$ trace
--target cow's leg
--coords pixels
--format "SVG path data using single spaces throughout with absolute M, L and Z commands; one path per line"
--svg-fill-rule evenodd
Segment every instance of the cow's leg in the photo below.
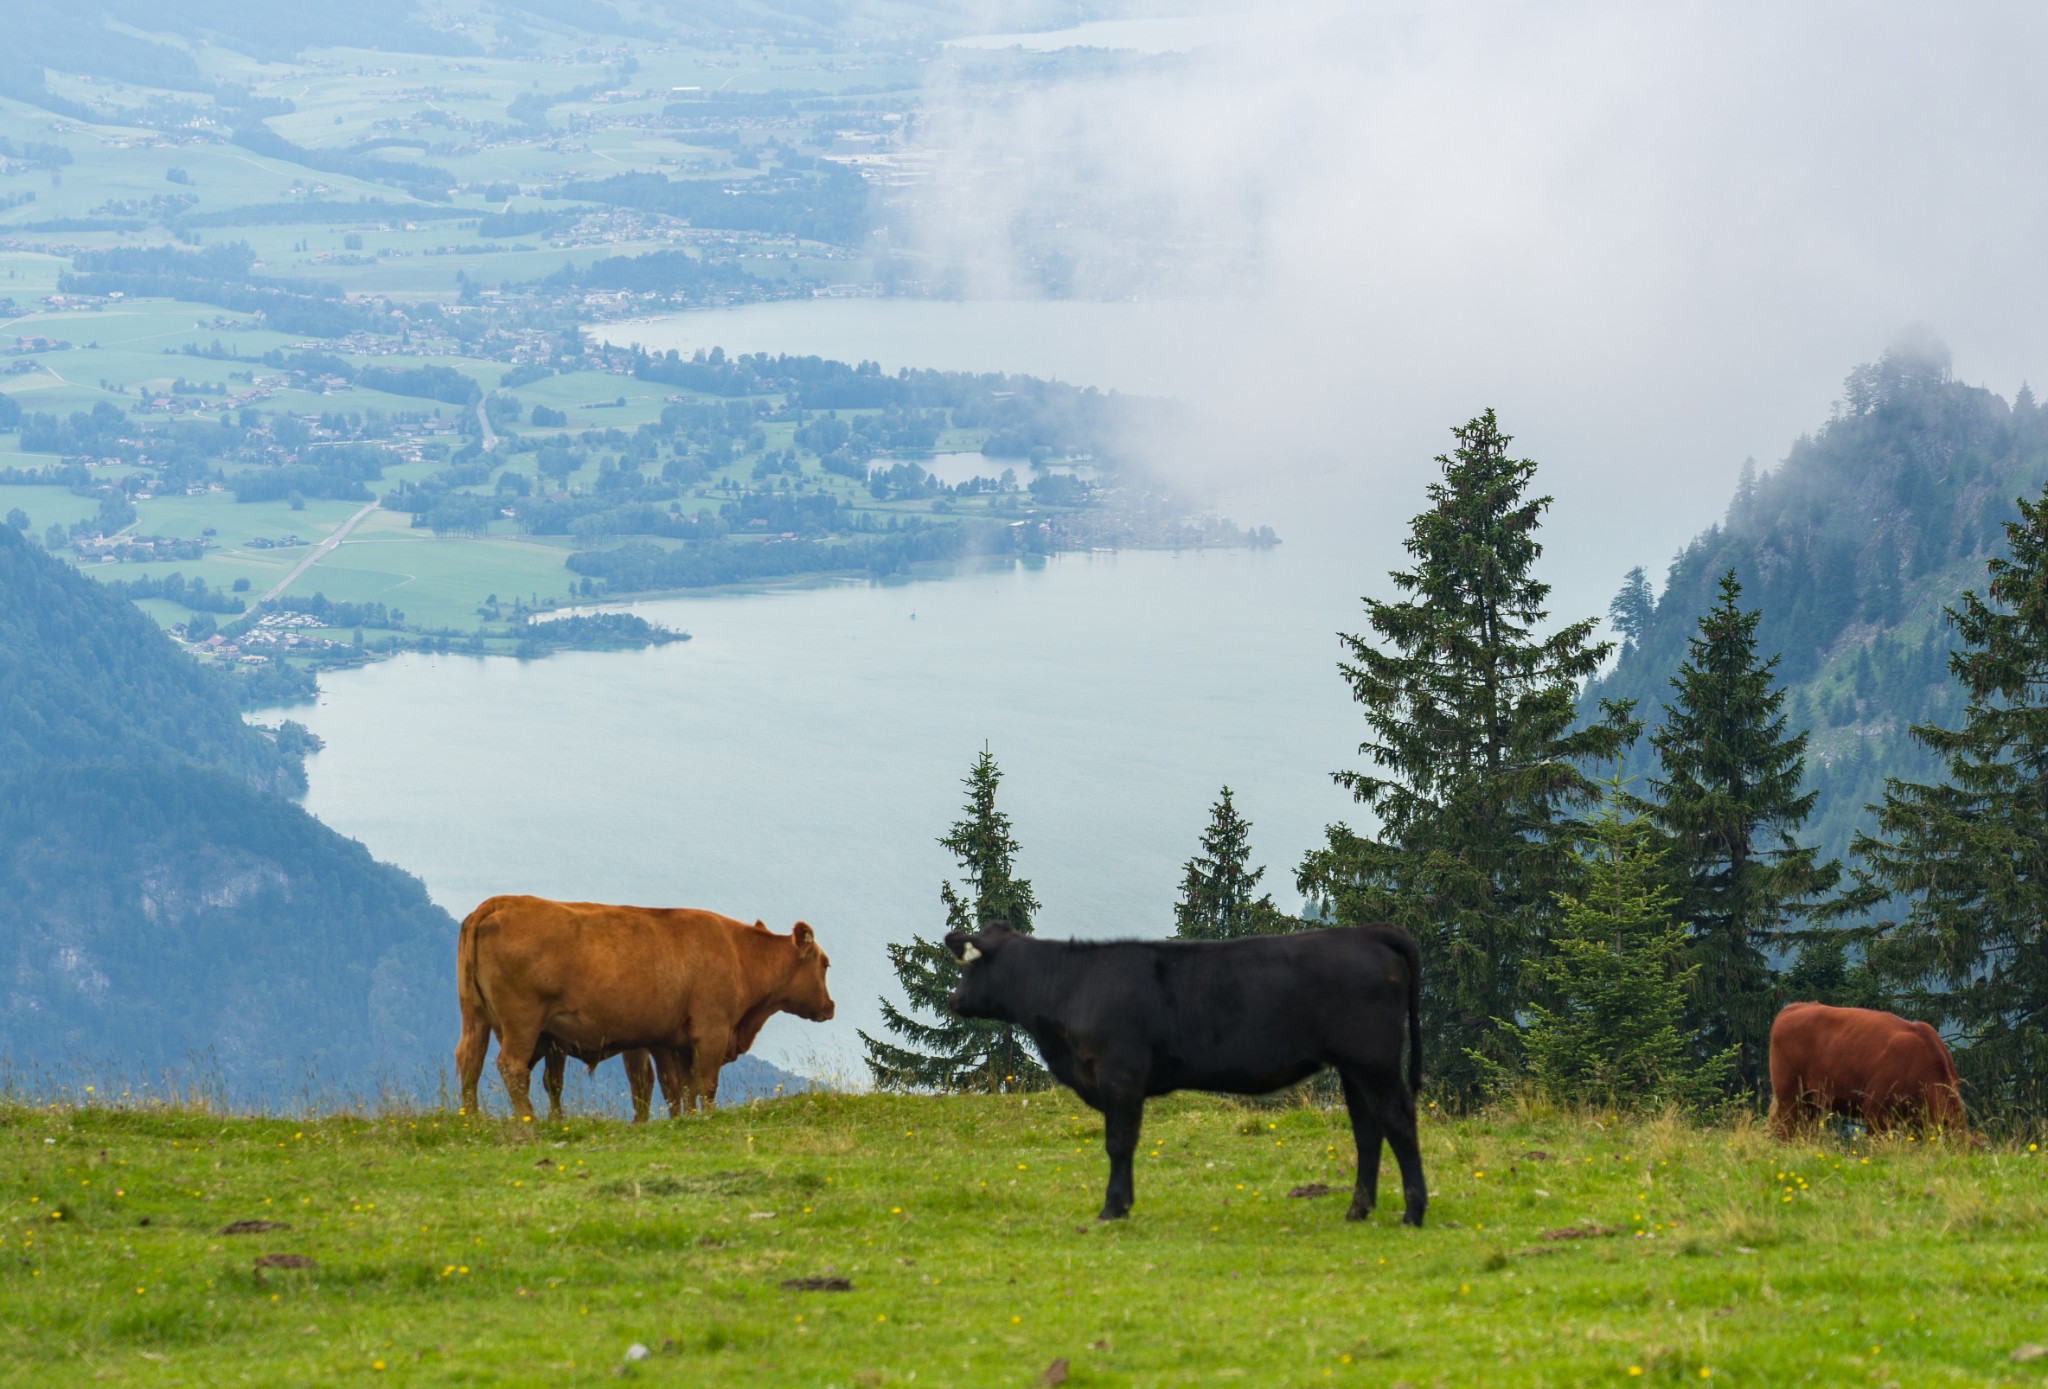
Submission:
M 561 1099 L 565 1083 L 566 1054 L 558 1048 L 551 1048 L 544 1055 L 543 1084 L 549 1100 L 549 1121 L 558 1123 L 563 1114 Z
M 480 1013 L 473 1013 L 465 1006 L 462 1016 L 461 1031 L 454 1055 L 455 1063 L 461 1089 L 461 1108 L 466 1114 L 481 1114 L 478 1092 L 479 1081 L 489 1047 L 491 1033 L 487 1022 Z
M 1104 1081 L 1099 1088 L 1100 1107 L 1105 1119 L 1105 1147 L 1111 1168 L 1103 1208 L 1098 1218 L 1104 1221 L 1124 1218 L 1134 1204 L 1133 1158 L 1141 1127 L 1144 1096 L 1142 1087 Z
M 648 1122 L 651 1106 L 651 1098 L 654 1081 L 654 1063 L 649 1051 L 637 1049 L 626 1051 L 621 1058 L 628 1078 L 633 1108 L 633 1124 L 643 1124 Z
M 1349 1220 L 1363 1220 L 1370 1215 L 1376 1204 L 1383 1138 L 1382 1129 L 1363 1078 L 1353 1069 L 1339 1067 L 1339 1073 L 1357 1149 L 1356 1177 L 1353 1200 L 1345 1218 Z
M 1770 1116 L 1770 1128 L 1775 1138 L 1782 1142 L 1790 1142 L 1797 1122 L 1798 1110 L 1801 1102 L 1795 1082 L 1780 1082 L 1774 1078 L 1773 1089 L 1773 1101 Z
M 688 1092 L 687 1069 L 684 1054 L 671 1049 L 661 1049 L 652 1054 L 654 1067 L 672 1120 L 681 1117 Z
M 685 1109 L 709 1110 L 715 1104 L 720 1070 L 730 1044 L 729 1035 L 692 1037 L 689 1065 L 689 1092 L 686 1098 Z
M 1396 1078 L 1379 1094 L 1378 1117 L 1388 1145 L 1392 1148 L 1402 1175 L 1404 1202 L 1403 1225 L 1423 1226 L 1428 1194 L 1419 1147 L 1415 1096 Z
M 531 1064 L 537 1053 L 542 1028 L 537 1018 L 529 1021 L 505 1020 L 499 1039 L 498 1069 L 516 1119 L 529 1123 L 535 1118 L 530 1096 Z

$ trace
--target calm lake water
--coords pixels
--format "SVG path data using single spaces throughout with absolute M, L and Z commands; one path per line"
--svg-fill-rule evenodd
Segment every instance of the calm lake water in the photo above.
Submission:
M 1338 628 L 1355 626 L 1357 579 L 1337 583 L 1313 553 L 1279 551 L 1078 555 L 924 582 L 857 584 L 643 604 L 636 611 L 694 634 L 694 640 L 640 653 L 570 653 L 535 662 L 415 655 L 327 678 L 319 705 L 297 713 L 328 745 L 310 761 L 309 810 L 424 879 L 436 900 L 458 917 L 492 892 L 707 907 L 786 930 L 796 918 L 814 923 L 830 955 L 838 1019 L 823 1028 L 780 1017 L 763 1033 L 758 1053 L 781 1064 L 858 1076 L 856 1028 L 877 1026 L 877 996 L 892 985 L 884 945 L 943 928 L 937 888 L 954 866 L 935 842 L 962 809 L 962 777 L 985 742 L 1005 772 L 1002 792 L 1049 935 L 1168 934 L 1177 882 L 1220 785 L 1232 785 L 1277 899 L 1293 906 L 1292 864 L 1348 806 L 1327 773 L 1347 763 L 1363 730 L 1335 668 Z

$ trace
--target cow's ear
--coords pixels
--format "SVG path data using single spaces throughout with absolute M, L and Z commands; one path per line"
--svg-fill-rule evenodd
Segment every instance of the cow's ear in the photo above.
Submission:
M 970 945 L 970 939 L 966 933 L 959 931 L 953 931 L 946 934 L 944 941 L 945 946 L 956 959 L 964 962 Z
M 793 928 L 792 936 L 799 955 L 807 955 L 815 951 L 816 947 L 814 931 L 806 922 L 798 921 Z

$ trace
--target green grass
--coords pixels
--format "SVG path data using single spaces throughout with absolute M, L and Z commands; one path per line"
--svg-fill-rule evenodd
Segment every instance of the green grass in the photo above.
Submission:
M 1152 1105 L 1142 1142 L 1135 1215 L 1115 1227 L 1095 1223 L 1104 1173 L 1098 1118 L 1066 1094 L 1002 1098 L 801 1097 L 641 1128 L 585 1117 L 530 1128 L 436 1112 L 303 1119 L 224 1117 L 189 1108 L 0 1107 L 0 1382 L 212 1382 L 524 1384 L 610 1380 L 635 1341 L 659 1352 L 627 1375 L 674 1385 L 1032 1385 L 1055 1358 L 1069 1361 L 1073 1385 L 1497 1383 L 2039 1383 L 2010 1352 L 2048 1337 L 2042 1160 L 2024 1142 L 1970 1152 L 1919 1142 L 1774 1144 L 1761 1130 L 1523 1111 L 1425 1124 L 1422 1146 L 1435 1198 L 1426 1230 L 1399 1229 L 1392 1166 L 1371 1223 L 1342 1221 L 1350 1141 L 1341 1111 L 1256 1109 L 1192 1096 Z M 849 1278 L 849 1292 L 783 1291 L 784 1279 Z M 310 1269 L 257 1271 L 264 1254 L 302 1254 Z M 252 1236 L 221 1233 L 249 1218 L 290 1227 Z M 1287 1195 L 1311 1181 L 1339 1189 L 1316 1200 Z
M 565 568 L 567 538 L 533 539 L 512 533 L 475 539 L 439 538 L 427 529 L 412 529 L 406 515 L 381 511 L 372 513 L 348 538 L 296 581 L 289 592 L 304 597 L 320 591 L 333 600 L 378 601 L 404 609 L 409 623 L 430 627 L 477 627 L 477 606 L 493 592 L 508 604 L 516 597 L 566 598 L 577 577 Z
M 73 495 L 68 488 L 51 485 L 0 486 L 0 516 L 18 508 L 31 517 L 31 533 L 40 538 L 48 525 L 57 524 L 67 528 L 73 523 L 97 515 L 98 499 Z M 0 468 L 10 467 L 37 468 L 58 461 L 46 455 L 24 456 L 0 449 Z

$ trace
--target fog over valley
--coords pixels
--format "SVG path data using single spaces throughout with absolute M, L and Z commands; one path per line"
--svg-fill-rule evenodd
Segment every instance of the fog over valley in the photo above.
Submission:
M 997 85 L 939 66 L 918 135 L 930 177 L 908 197 L 908 237 L 958 263 L 969 296 L 1182 297 L 1209 302 L 1170 332 L 1133 332 L 1129 380 L 1192 400 L 1226 428 L 1173 444 L 1171 466 L 1206 448 L 1226 475 L 1246 456 L 1283 478 L 1332 474 L 1409 498 L 1454 421 L 1494 405 L 1560 499 L 1550 529 L 1555 576 L 1572 611 L 1597 609 L 1611 590 L 1616 537 L 1653 570 L 1725 502 L 1744 457 L 1768 467 L 1839 398 L 1842 376 L 1918 322 L 1947 339 L 1960 376 L 2008 396 L 2043 367 L 2043 189 L 2032 132 L 2048 112 L 2030 63 L 2048 21 L 2030 6 L 1973 5 L 1934 16 L 1907 5 L 1255 6 L 1194 52 L 1105 62 L 1104 69 Z M 1394 525 L 1407 504 L 1371 510 Z M 1378 553 L 1393 531 L 1364 534 Z

